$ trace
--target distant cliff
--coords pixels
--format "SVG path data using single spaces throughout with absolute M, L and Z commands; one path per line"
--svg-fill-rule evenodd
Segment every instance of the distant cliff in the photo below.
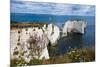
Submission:
M 62 32 L 62 36 L 67 36 L 68 32 L 73 33 L 79 33 L 84 34 L 84 31 L 86 27 L 87 23 L 85 21 L 77 20 L 71 20 L 73 21 L 69 20 L 67 21 L 66 21 L 63 27 Z

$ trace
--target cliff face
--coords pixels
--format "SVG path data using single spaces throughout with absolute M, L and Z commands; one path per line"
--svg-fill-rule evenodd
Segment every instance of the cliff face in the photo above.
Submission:
M 58 26 L 51 24 L 49 24 L 46 28 L 46 25 L 44 25 L 43 29 L 45 29 L 45 33 L 50 41 L 51 45 L 54 46 L 56 46 L 54 45 L 58 42 L 56 41 L 59 40 L 60 36 L 60 30 Z
M 49 42 L 50 42 L 53 47 L 55 43 L 57 43 L 58 38 L 59 40 L 60 34 L 59 29 L 56 25 L 50 24 L 48 26 L 47 24 L 47 28 L 45 24 L 43 27 L 32 27 L 24 28 L 12 29 L 11 32 L 11 39 L 10 37 L 11 41 L 10 39 L 11 43 L 11 59 L 19 59 L 23 58 L 26 62 L 29 62 L 33 57 L 37 59 L 41 59 L 46 58 L 44 59 L 49 59 L 49 55 L 47 47 Z
M 82 21 L 67 21 L 67 23 L 66 21 L 62 30 L 62 34 L 63 32 L 62 36 L 67 36 L 67 33 L 70 32 L 75 33 L 79 33 L 84 34 L 84 31 L 86 27 L 86 22 Z
M 21 29 L 11 30 L 11 58 L 14 59 L 14 58 L 18 59 L 22 58 L 27 62 L 29 62 L 32 58 L 33 57 L 37 59 L 42 59 L 44 56 L 45 59 L 49 59 L 49 54 L 48 53 L 47 46 L 49 42 L 49 41 L 46 35 L 42 33 L 44 32 L 42 30 L 37 28 L 37 27 L 33 28 L 29 28 L 23 29 L 25 28 Z M 31 54 L 29 53 L 34 52 Z M 24 55 L 21 55 L 22 54 Z

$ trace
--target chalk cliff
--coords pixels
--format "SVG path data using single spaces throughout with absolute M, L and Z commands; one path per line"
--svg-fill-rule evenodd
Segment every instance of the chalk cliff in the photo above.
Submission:
M 44 58 L 45 59 L 49 59 L 49 55 L 47 47 L 49 43 L 50 42 L 52 46 L 56 46 L 54 45 L 58 42 L 57 41 L 60 37 L 59 27 L 56 27 L 58 26 L 51 24 L 46 25 L 48 26 L 44 25 L 43 27 L 32 27 L 24 28 L 12 29 L 11 32 L 11 39 L 10 37 L 11 41 L 10 39 L 11 43 L 11 59 L 19 59 L 19 61 L 22 57 L 26 62 L 30 62 L 30 61 L 33 57 L 37 59 L 41 59 L 40 60 Z
M 85 34 L 84 33 L 85 29 L 87 24 L 86 23 L 85 21 L 78 21 L 76 20 L 72 21 L 70 20 L 66 22 L 65 23 L 62 30 L 62 36 L 67 36 L 68 32 L 77 33 Z
M 47 25 L 48 26 L 44 25 L 43 29 L 45 30 L 45 33 L 50 41 L 51 45 L 54 46 L 56 45 L 58 40 L 59 40 L 60 36 L 60 30 L 58 26 L 51 24 Z
M 26 62 L 29 62 L 32 58 L 33 57 L 37 59 L 41 59 L 40 60 L 44 58 L 47 59 L 49 59 L 49 55 L 48 51 L 47 46 L 49 42 L 48 38 L 47 37 L 43 32 L 41 28 L 40 30 L 38 27 L 35 27 L 31 28 L 25 28 L 13 30 L 11 30 L 11 59 L 16 59 L 14 58 L 19 59 L 23 58 Z M 32 52 L 34 53 L 31 53 Z M 22 54 L 24 55 L 21 55 Z

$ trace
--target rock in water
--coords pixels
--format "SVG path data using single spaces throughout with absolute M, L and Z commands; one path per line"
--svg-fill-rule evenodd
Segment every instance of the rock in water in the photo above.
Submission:
M 67 33 L 70 32 L 75 33 L 79 33 L 84 34 L 85 29 L 87 24 L 86 23 L 85 21 L 75 21 L 77 20 L 72 21 L 68 20 L 70 21 L 65 22 L 64 26 L 62 30 L 62 37 L 67 36 Z

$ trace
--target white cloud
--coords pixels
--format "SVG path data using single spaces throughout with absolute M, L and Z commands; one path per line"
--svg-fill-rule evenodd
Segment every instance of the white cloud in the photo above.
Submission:
M 62 3 L 67 3 L 80 4 L 85 4 L 92 5 L 96 4 L 96 1 L 94 0 L 11 0 L 14 1 L 29 1 L 42 2 L 49 2 Z
M 95 7 L 91 5 L 92 6 L 88 5 L 82 5 L 68 4 L 64 4 L 50 3 L 35 2 L 31 2 L 27 1 L 26 2 L 24 1 L 18 2 L 20 1 L 15 1 L 11 3 L 11 12 L 16 13 L 28 13 L 43 14 L 52 14 L 56 15 L 54 14 L 59 15 L 94 15 L 95 13 Z

